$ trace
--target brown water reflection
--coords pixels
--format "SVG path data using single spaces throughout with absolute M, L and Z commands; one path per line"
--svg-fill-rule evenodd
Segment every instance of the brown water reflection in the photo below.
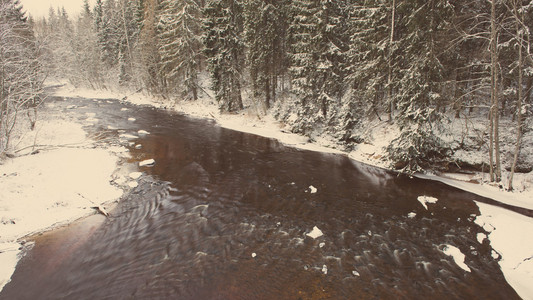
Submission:
M 475 235 L 484 230 L 472 222 L 479 211 L 473 200 L 488 200 L 433 182 L 401 176 L 354 162 L 343 156 L 298 150 L 284 146 L 273 140 L 220 128 L 208 122 L 141 107 L 129 107 L 138 122 L 127 122 L 127 112 L 121 112 L 119 102 L 72 100 L 88 106 L 75 112 L 82 118 L 86 111 L 95 112 L 108 124 L 126 131 L 149 130 L 151 134 L 138 140 L 143 149 L 131 149 L 133 162 L 148 158 L 156 159 L 155 167 L 142 169 L 147 175 L 141 178 L 141 184 L 122 201 L 107 220 L 100 227 L 80 226 L 57 232 L 36 240 L 36 246 L 21 262 L 13 278 L 0 295 L 2 299 L 379 299 L 518 299 L 517 295 L 505 281 L 488 243 L 478 244 Z M 456 246 L 466 255 L 466 264 L 473 270 L 467 273 L 441 251 L 445 244 Z M 423 194 L 440 200 L 426 209 L 416 199 Z M 306 236 L 316 225 L 325 235 L 316 239 Z M 316 193 L 310 193 L 310 185 L 318 188 Z M 413 219 L 407 216 L 412 212 L 417 213 Z M 118 135 L 113 131 L 108 131 L 109 136 Z

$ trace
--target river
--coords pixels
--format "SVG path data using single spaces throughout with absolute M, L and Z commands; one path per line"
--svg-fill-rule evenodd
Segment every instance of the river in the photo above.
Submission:
M 487 199 L 435 182 L 403 176 L 353 161 L 345 156 L 294 149 L 271 139 L 221 128 L 211 121 L 196 119 L 162 110 L 105 99 L 69 99 L 53 98 L 56 108 L 82 121 L 93 114 L 100 120 L 88 130 L 101 138 L 103 144 L 121 144 L 128 147 L 132 157 L 122 164 L 130 167 L 145 159 L 155 158 L 155 166 L 139 167 L 144 172 L 139 185 L 122 199 L 108 218 L 93 216 L 69 226 L 35 237 L 35 245 L 20 262 L 10 282 L 0 294 L 0 299 L 338 299 L 520 299 L 506 282 L 488 240 L 479 243 L 477 234 L 486 232 L 472 221 L 480 212 L 474 201 L 494 203 Z M 461 267 L 443 251 L 451 246 L 458 248 L 464 255 L 468 270 Z M 424 205 L 418 200 L 422 195 L 439 201 Z M 139 139 L 120 140 L 120 134 L 138 135 Z M 315 238 L 308 235 L 316 227 L 322 235 Z M 150 134 L 139 136 L 138 130 L 147 130 Z

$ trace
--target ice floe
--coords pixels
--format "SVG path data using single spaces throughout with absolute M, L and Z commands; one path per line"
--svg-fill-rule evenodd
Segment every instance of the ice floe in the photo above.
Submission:
M 311 232 L 306 234 L 308 236 L 314 239 L 318 238 L 319 237 L 323 236 L 323 232 L 316 226 L 315 225 Z
M 457 247 L 450 245 L 445 245 L 442 251 L 447 255 L 452 257 L 457 265 L 464 270 L 471 273 L 471 269 L 465 264 L 465 256 Z
M 139 162 L 139 166 L 153 166 L 155 164 L 155 160 L 153 159 L 148 159 L 146 160 L 142 160 L 144 161 Z
M 133 179 L 137 179 L 141 177 L 142 176 L 142 172 L 131 172 L 129 175 L 129 177 Z
M 427 204 L 429 203 L 433 204 L 437 202 L 438 200 L 438 199 L 433 197 L 427 196 L 423 195 L 425 196 L 419 196 L 417 199 L 424 207 L 426 210 L 428 209 Z

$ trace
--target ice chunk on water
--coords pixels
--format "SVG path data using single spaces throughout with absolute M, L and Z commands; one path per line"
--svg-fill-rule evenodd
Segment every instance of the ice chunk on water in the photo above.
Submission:
M 327 266 L 325 265 L 323 265 L 322 270 L 323 273 L 327 275 L 328 271 Z
M 147 135 L 151 133 L 149 132 L 144 130 L 140 130 L 139 129 L 138 134 L 143 135 Z
M 312 185 L 310 185 L 309 188 L 311 194 L 317 193 L 317 188 Z
M 487 236 L 485 233 L 480 232 L 478 233 L 477 234 L 477 239 L 480 244 L 482 244 L 485 238 L 486 240 Z
M 309 233 L 305 234 L 308 236 L 314 239 L 315 239 L 323 235 L 323 232 L 316 226 L 314 226 L 313 230 Z
M 427 203 L 431 203 L 433 204 L 437 202 L 438 200 L 438 199 L 433 197 L 427 196 L 423 195 L 425 196 L 420 196 L 417 198 L 419 202 L 423 205 L 426 210 L 428 209 L 427 204 Z
M 408 214 L 408 218 L 412 218 L 411 219 L 415 217 L 416 215 L 416 213 L 415 212 L 411 212 Z
M 352 274 L 355 276 L 360 276 L 360 273 L 358 271 L 354 270 L 353 269 Z
M 155 164 L 155 160 L 153 159 L 148 159 L 146 160 L 142 160 L 144 161 L 139 162 L 139 166 L 153 166 Z
M 139 137 L 131 134 L 120 134 L 119 136 L 120 138 L 129 139 L 136 139 Z
M 465 264 L 465 256 L 458 248 L 451 245 L 445 245 L 443 249 L 443 252 L 447 255 L 452 257 L 457 265 L 464 270 L 471 273 L 471 269 Z
M 136 119 L 132 117 L 128 118 L 128 121 L 132 121 L 130 122 L 136 121 Z
M 138 186 L 138 183 L 136 181 L 132 181 L 128 183 L 128 186 L 132 188 L 134 188 Z
M 142 172 L 133 172 L 129 174 L 129 177 L 133 179 L 138 179 L 140 176 L 141 178 Z
M 251 254 L 252 258 L 255 258 L 257 255 L 255 252 Z

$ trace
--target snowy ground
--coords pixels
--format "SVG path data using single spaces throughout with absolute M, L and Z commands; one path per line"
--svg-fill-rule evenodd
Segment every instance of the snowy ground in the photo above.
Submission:
M 9 280 L 23 249 L 31 246 L 20 239 L 24 237 L 66 224 L 85 216 L 96 213 L 94 207 L 103 209 L 121 197 L 124 189 L 110 183 L 118 176 L 115 172 L 119 159 L 128 155 L 126 148 L 116 147 L 105 149 L 96 147 L 94 141 L 87 137 L 82 125 L 62 116 L 52 108 L 50 112 L 40 114 L 34 131 L 28 131 L 29 125 L 22 122 L 15 132 L 12 152 L 17 157 L 0 161 L 0 291 Z
M 313 143 L 308 143 L 308 138 L 290 133 L 286 126 L 278 122 L 269 114 L 264 115 L 261 108 L 250 105 L 247 110 L 238 114 L 221 114 L 212 98 L 207 96 L 195 102 L 179 102 L 171 104 L 140 93 L 108 91 L 96 91 L 89 89 L 74 88 L 63 82 L 49 82 L 53 85 L 65 84 L 56 90 L 54 95 L 68 97 L 109 98 L 123 99 L 136 104 L 152 105 L 181 112 L 193 117 L 215 119 L 220 126 L 276 139 L 288 145 L 309 150 L 342 153 L 355 160 L 380 167 L 388 167 L 388 162 L 384 159 L 385 155 L 383 147 L 398 134 L 397 129 L 383 122 L 377 122 L 366 127 L 372 129 L 364 135 L 369 136 L 368 141 L 349 153 L 338 150 L 330 137 L 317 138 Z M 523 299 L 533 299 L 533 245 L 531 234 L 533 227 L 533 219 L 519 215 L 510 211 L 478 202 L 481 214 L 475 222 L 484 227 L 497 257 L 501 257 L 499 263 L 506 278 Z M 533 209 L 533 177 L 532 173 L 515 175 L 515 192 L 510 193 L 497 186 L 484 183 L 486 175 L 481 173 L 461 174 L 417 175 L 424 178 L 441 181 L 447 184 L 508 204 Z M 22 171 L 32 157 L 16 159 L 0 167 L 0 174 L 7 174 L 0 177 L 0 192 L 3 183 L 16 177 L 21 178 Z M 109 159 L 104 170 L 94 170 L 95 174 L 101 172 L 99 177 L 109 178 L 112 168 L 114 156 L 102 150 L 94 149 L 94 158 L 101 154 L 100 159 Z M 21 233 L 11 235 L 1 247 L 4 257 L 16 257 L 19 246 L 13 243 Z M 470 157 L 472 161 L 479 160 L 480 153 L 472 152 L 470 153 L 459 153 L 464 157 Z M 19 190 L 24 193 L 26 188 L 35 188 L 21 179 Z M 83 206 L 82 202 L 92 198 L 88 197 L 73 197 L 79 202 L 70 206 Z M 120 195 L 111 193 L 107 199 L 95 199 L 91 201 L 110 201 Z M 461 262 L 462 253 L 455 253 L 450 245 L 449 252 Z M 72 125 L 73 132 L 78 132 L 78 139 L 84 139 L 80 128 Z M 49 205 L 60 208 L 62 204 L 58 204 L 53 199 Z M 101 184 L 103 189 L 108 188 L 109 181 L 94 184 Z M 0 261 L 0 265 L 8 266 L 9 262 Z M 77 155 L 76 150 L 65 155 Z M 3 170 L 13 164 L 9 172 Z M 79 216 L 86 212 L 82 207 Z M 54 225 L 55 221 L 50 221 L 48 226 Z M 55 182 L 57 188 L 63 184 Z M 84 203 L 85 208 L 93 204 Z M 59 144 L 64 144 L 64 141 L 55 141 Z M 53 151 L 67 151 L 67 148 Z M 89 155 L 80 151 L 79 155 Z M 32 166 L 37 166 L 39 162 L 34 162 Z M 10 179 L 12 173 L 18 174 Z M 16 259 L 10 262 L 14 266 Z M 2 226 L 6 226 L 2 218 Z M 92 164 L 93 168 L 99 164 Z M 4 198 L 0 193 L 0 200 Z M 1 213 L 4 207 L 0 206 Z M 31 233 L 33 229 L 25 233 Z M 2 281 L 0 276 L 0 287 Z

